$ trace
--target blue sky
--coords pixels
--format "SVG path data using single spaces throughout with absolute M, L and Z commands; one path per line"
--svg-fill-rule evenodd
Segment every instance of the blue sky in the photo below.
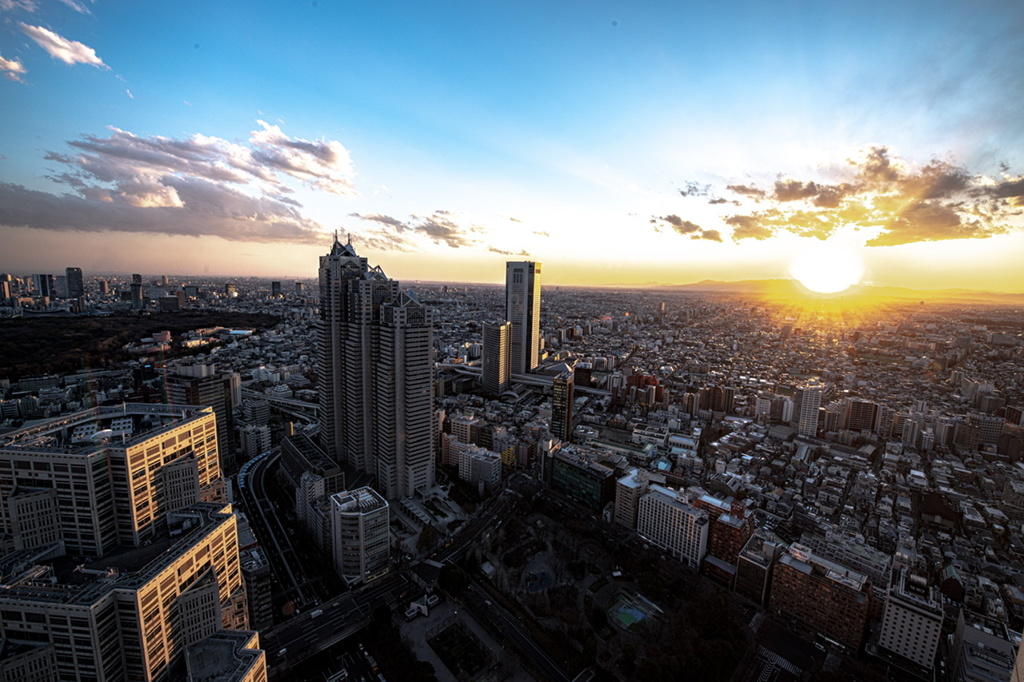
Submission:
M 0 0 L 0 121 L 0 239 L 11 246 L 0 256 L 0 271 L 29 272 L 78 265 L 88 270 L 310 276 L 334 229 L 351 232 L 356 248 L 398 278 L 498 281 L 508 257 L 542 260 L 552 281 L 631 283 L 785 276 L 793 254 L 824 240 L 863 259 L 872 282 L 1024 290 L 1013 263 L 1024 253 L 1020 231 L 1024 74 L 1024 5 L 1016 2 L 816 2 L 642 3 L 608 2 L 147 3 L 80 0 Z

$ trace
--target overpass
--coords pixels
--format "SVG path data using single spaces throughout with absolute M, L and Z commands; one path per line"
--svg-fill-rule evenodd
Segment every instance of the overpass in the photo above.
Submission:
M 242 388 L 242 394 L 243 398 L 259 399 L 266 400 L 271 406 L 279 411 L 306 421 L 317 421 L 319 417 L 319 405 L 295 399 L 268 395 L 248 388 Z
M 511 383 L 517 383 L 532 386 L 551 388 L 554 380 L 554 376 L 539 374 L 521 374 L 517 373 L 511 375 Z M 480 378 L 482 374 L 482 366 L 470 366 L 460 363 L 435 363 L 438 369 L 452 370 L 463 375 Z M 610 391 L 589 387 L 575 385 L 573 390 L 577 393 L 601 397 L 606 397 L 611 395 Z

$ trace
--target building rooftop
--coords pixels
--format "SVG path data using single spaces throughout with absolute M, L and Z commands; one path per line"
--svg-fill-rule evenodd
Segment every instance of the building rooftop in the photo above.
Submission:
M 116 406 L 97 407 L 57 418 L 44 420 L 36 424 L 3 434 L 0 438 L 0 450 L 25 450 L 86 455 L 112 445 L 124 447 L 143 441 L 211 411 L 211 408 L 199 406 L 171 406 L 156 404 L 126 403 Z

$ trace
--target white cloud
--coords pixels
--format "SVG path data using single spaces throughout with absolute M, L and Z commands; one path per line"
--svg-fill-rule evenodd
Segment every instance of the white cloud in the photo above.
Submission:
M 18 9 L 30 12 L 34 12 L 37 6 L 34 0 L 0 0 L 0 10 L 9 11 Z
M 53 57 L 69 64 L 83 63 L 106 69 L 110 69 L 97 55 L 95 50 L 77 41 L 69 40 L 45 28 L 38 26 L 34 26 L 19 22 L 20 27 L 22 31 Z
M 0 71 L 6 77 L 11 80 L 19 82 L 24 82 L 22 76 L 28 72 L 23 64 L 18 59 L 6 59 L 0 55 Z
M 351 179 L 354 172 L 348 150 L 338 141 L 292 139 L 285 135 L 278 126 L 268 124 L 263 121 L 257 121 L 263 129 L 252 132 L 250 139 L 253 147 L 252 158 L 261 164 L 302 180 L 315 188 L 336 194 L 345 195 L 355 194 Z
M 59 0 L 64 4 L 76 11 L 83 14 L 91 14 L 90 10 L 82 4 L 74 0 Z

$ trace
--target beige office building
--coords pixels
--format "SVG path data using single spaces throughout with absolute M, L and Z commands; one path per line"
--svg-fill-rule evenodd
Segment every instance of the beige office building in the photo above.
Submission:
M 165 515 L 201 501 L 223 501 L 223 483 L 219 464 L 216 418 L 212 408 L 128 403 L 122 406 L 93 408 L 0 435 L 0 552 L 46 546 L 62 539 L 69 554 L 99 558 L 119 546 L 140 546 L 155 536 Z
M 154 681 L 184 679 L 186 649 L 213 636 L 247 628 L 245 596 L 239 562 L 236 518 L 228 505 L 201 503 L 166 515 L 167 530 L 144 547 L 125 547 L 96 561 L 80 563 L 78 557 L 64 556 L 59 545 L 20 552 L 6 558 L 10 576 L 0 587 L 0 639 L 19 644 L 13 655 L 0 657 L 0 665 L 28 671 L 33 661 L 50 660 L 53 669 L 38 669 L 25 680 L 56 679 L 101 682 L 120 680 Z M 243 646 L 248 664 L 237 666 L 237 675 L 222 678 L 226 680 L 265 679 L 265 663 L 255 633 L 249 631 Z

